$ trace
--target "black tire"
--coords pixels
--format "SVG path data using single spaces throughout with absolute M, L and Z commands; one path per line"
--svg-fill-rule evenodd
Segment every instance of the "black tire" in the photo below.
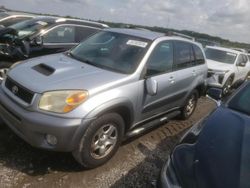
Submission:
M 1 81 L 7 72 L 7 71 L 13 63 L 7 62 L 1 62 L 0 60 L 0 81 Z
M 110 114 L 105 114 L 101 116 L 97 119 L 92 122 L 84 133 L 79 144 L 78 149 L 72 152 L 72 154 L 78 163 L 79 163 L 84 167 L 89 169 L 94 168 L 101 165 L 105 163 L 109 160 L 111 159 L 118 149 L 122 141 L 124 133 L 124 121 L 122 117 L 119 114 L 115 113 L 108 113 Z M 99 134 L 100 130 L 100 129 L 105 130 L 101 127 L 104 127 L 106 125 L 111 125 L 115 127 L 116 128 L 117 138 L 116 142 L 105 156 L 102 157 L 97 159 L 94 155 L 92 148 L 93 140 L 97 137 L 99 137 L 95 134 Z M 101 139 L 102 138 L 98 138 L 98 143 Z
M 234 77 L 230 76 L 225 83 L 223 87 L 222 93 L 224 97 L 225 96 L 226 96 L 230 94 L 232 87 L 233 82 L 233 78 Z
M 185 104 L 181 110 L 180 119 L 185 120 L 187 119 L 192 115 L 196 108 L 198 100 L 198 97 L 199 95 L 197 90 L 194 90 L 189 96 L 186 101 Z M 192 101 L 192 109 L 190 109 L 191 104 L 190 103 L 191 99 Z

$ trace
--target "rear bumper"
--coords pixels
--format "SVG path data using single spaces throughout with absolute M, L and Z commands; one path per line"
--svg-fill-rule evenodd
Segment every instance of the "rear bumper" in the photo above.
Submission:
M 20 137 L 32 146 L 49 150 L 59 151 L 63 151 L 67 152 L 72 151 L 76 149 L 83 133 L 91 121 L 91 119 L 81 120 L 83 119 L 74 119 L 57 117 L 27 110 L 17 104 L 8 97 L 3 91 L 0 86 L 0 118 Z M 50 145 L 47 141 L 45 137 L 47 134 L 54 135 L 57 139 L 57 145 Z

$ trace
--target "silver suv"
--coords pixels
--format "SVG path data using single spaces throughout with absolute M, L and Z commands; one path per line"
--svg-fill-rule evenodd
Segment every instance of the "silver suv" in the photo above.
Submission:
M 185 119 L 191 116 L 196 106 L 198 97 L 202 95 L 205 87 L 205 80 L 207 76 L 207 67 L 202 48 L 195 42 L 178 37 L 165 36 L 164 34 L 147 31 L 126 29 L 107 29 L 92 36 L 68 52 L 31 59 L 13 65 L 0 87 L 0 116 L 9 127 L 18 135 L 33 146 L 50 150 L 72 152 L 76 160 L 85 167 L 92 168 L 104 163 L 114 155 L 120 144 L 125 138 L 133 136 L 177 116 Z

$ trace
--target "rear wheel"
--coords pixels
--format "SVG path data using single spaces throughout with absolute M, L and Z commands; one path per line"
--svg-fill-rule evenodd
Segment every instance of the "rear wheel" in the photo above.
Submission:
M 12 64 L 13 63 L 5 62 L 0 62 L 0 83 L 2 81 L 6 74 Z
M 194 90 L 189 96 L 186 102 L 184 107 L 182 108 L 180 117 L 182 118 L 180 119 L 184 119 L 184 120 L 189 118 L 193 113 L 194 112 L 197 105 L 198 97 L 198 91 L 196 90 Z
M 124 122 L 122 118 L 119 114 L 114 113 L 110 113 L 102 116 L 97 119 L 92 123 L 91 123 L 80 141 L 78 149 L 72 153 L 75 159 L 83 166 L 87 168 L 94 168 L 103 164 L 109 160 L 116 152 L 119 147 L 123 137 L 124 131 Z

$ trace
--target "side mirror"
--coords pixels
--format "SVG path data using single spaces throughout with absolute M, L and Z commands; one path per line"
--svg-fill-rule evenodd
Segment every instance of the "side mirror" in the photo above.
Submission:
M 240 62 L 239 61 L 238 66 L 243 67 L 247 66 L 246 65 L 246 62 Z
M 34 40 L 35 44 L 41 46 L 43 45 L 43 36 L 37 36 Z
M 208 89 L 207 93 L 207 97 L 214 101 L 215 103 L 216 101 L 217 106 L 219 106 L 222 98 L 222 89 L 215 88 L 212 88 Z
M 154 95 L 158 94 L 157 93 L 158 88 L 158 84 L 157 81 L 151 78 L 147 78 L 149 79 L 146 79 L 146 89 L 148 94 L 153 96 Z

